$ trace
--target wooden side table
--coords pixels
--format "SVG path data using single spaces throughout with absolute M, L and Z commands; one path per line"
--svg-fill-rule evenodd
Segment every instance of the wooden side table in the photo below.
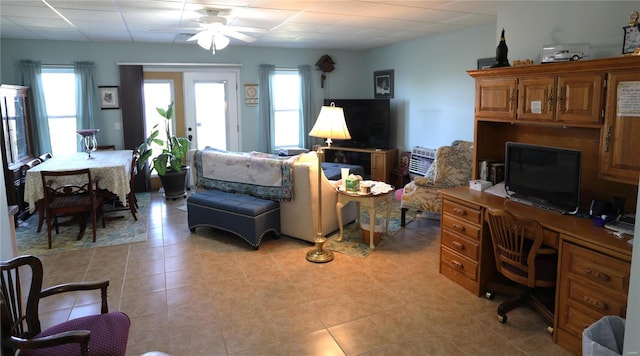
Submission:
M 387 207 L 386 212 L 385 231 L 385 235 L 388 236 L 389 220 L 390 216 L 393 192 L 393 189 L 388 192 L 379 194 L 362 194 L 343 191 L 340 187 L 337 188 L 338 196 L 336 207 L 337 214 L 340 230 L 340 234 L 337 241 L 341 241 L 343 237 L 343 229 L 344 231 L 341 209 L 347 204 L 352 201 L 356 203 L 356 215 L 357 223 L 356 228 L 361 228 L 360 215 L 361 203 L 364 208 L 368 209 L 370 217 L 370 227 L 369 231 L 370 235 L 370 248 L 375 250 L 374 240 L 376 213 L 376 209 L 375 208 L 378 203 L 385 201 Z

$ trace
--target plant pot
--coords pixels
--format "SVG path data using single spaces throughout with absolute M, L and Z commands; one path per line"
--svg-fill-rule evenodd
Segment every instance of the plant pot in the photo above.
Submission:
M 166 174 L 159 176 L 164 190 L 164 195 L 166 199 L 171 199 L 175 200 L 179 198 L 186 198 L 187 194 L 187 190 L 189 173 L 189 166 L 183 166 L 181 171 L 167 170 Z

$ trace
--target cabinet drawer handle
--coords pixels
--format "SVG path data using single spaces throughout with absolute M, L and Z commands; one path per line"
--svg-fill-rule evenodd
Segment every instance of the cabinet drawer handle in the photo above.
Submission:
M 462 216 L 466 215 L 466 214 L 465 210 L 458 208 L 454 208 L 453 211 L 456 215 Z
M 605 137 L 605 152 L 609 152 L 609 148 L 611 140 L 611 132 L 613 127 L 612 125 L 608 125 L 607 127 L 607 131 Z
M 464 232 L 465 230 L 464 226 L 457 224 L 453 224 L 452 227 L 456 230 L 460 232 Z
M 559 90 L 558 103 L 558 107 L 560 112 L 563 112 L 563 92 L 562 88 L 560 89 Z
M 452 259 L 451 263 L 455 268 L 459 269 L 463 269 L 463 265 L 460 262 L 453 260 Z
M 607 282 L 611 280 L 611 278 L 608 274 L 601 272 L 595 271 L 591 269 L 586 269 L 585 271 L 586 275 L 590 276 L 596 279 Z
M 585 302 L 595 307 L 603 310 L 607 310 L 608 309 L 608 305 L 600 300 L 592 297 L 586 296 L 584 296 L 583 299 Z
M 463 244 L 457 241 L 453 241 L 452 244 L 454 247 L 460 250 L 464 250 L 465 248 Z

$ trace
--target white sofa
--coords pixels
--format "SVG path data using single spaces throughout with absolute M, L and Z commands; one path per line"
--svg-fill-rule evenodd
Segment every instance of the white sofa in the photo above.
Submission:
M 317 234 L 318 218 L 318 211 L 317 196 L 318 188 L 317 165 L 317 156 L 315 152 L 310 152 L 299 155 L 292 166 L 293 188 L 293 198 L 289 201 L 280 201 L 280 231 L 284 235 L 312 242 Z M 322 207 L 322 231 L 325 236 L 339 229 L 338 221 L 336 212 L 337 194 L 334 183 L 328 179 L 322 174 L 321 181 Z M 352 203 L 342 209 L 342 223 L 348 223 L 355 220 L 355 205 Z M 192 162 L 196 150 L 190 150 L 189 159 L 191 168 L 192 182 L 197 182 L 197 172 Z M 194 187 L 196 193 L 203 188 L 196 185 Z

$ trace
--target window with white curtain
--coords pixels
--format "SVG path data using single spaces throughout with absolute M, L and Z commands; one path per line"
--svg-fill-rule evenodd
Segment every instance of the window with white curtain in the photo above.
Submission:
M 299 147 L 303 145 L 300 132 L 302 124 L 300 81 L 300 77 L 297 70 L 276 70 L 273 80 L 272 106 L 273 110 L 272 123 L 274 137 L 273 138 L 274 145 L 276 149 L 284 147 Z
M 60 155 L 70 154 L 77 151 L 77 145 L 79 137 L 76 133 L 76 113 L 75 76 L 73 67 L 43 67 L 41 76 L 47 111 L 48 120 L 52 152 L 53 156 Z

